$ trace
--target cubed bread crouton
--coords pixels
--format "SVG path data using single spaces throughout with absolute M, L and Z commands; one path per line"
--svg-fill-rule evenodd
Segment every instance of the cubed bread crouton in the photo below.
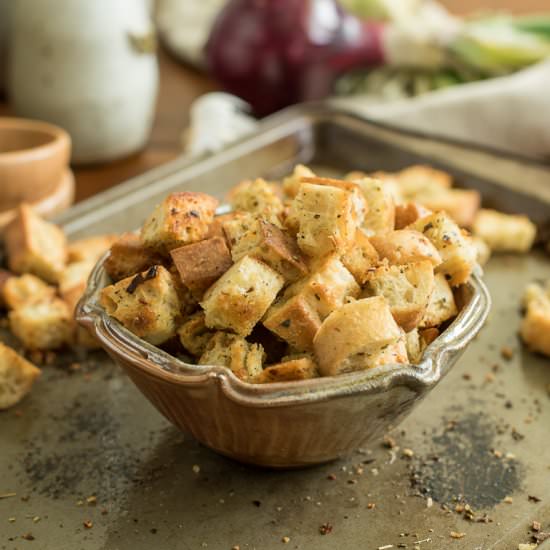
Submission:
M 214 237 L 171 250 L 170 254 L 183 284 L 188 288 L 196 299 L 200 300 L 206 290 L 230 268 L 233 262 L 225 239 L 221 237 Z
M 313 347 L 313 340 L 316 333 L 321 325 L 321 320 L 317 311 L 303 295 L 299 294 L 287 300 L 273 305 L 268 311 L 263 322 L 264 326 L 279 337 L 287 342 L 294 348 L 301 351 L 310 351 Z
M 351 302 L 336 310 L 327 317 L 322 324 L 314 339 L 314 350 L 321 375 L 330 376 L 370 368 L 369 356 L 381 351 L 383 347 L 396 343 L 402 336 L 402 332 L 392 316 L 390 307 L 385 298 L 380 295 Z
M 370 179 L 374 179 L 382 183 L 386 191 L 390 192 L 396 204 L 403 202 L 401 192 L 397 178 L 395 174 L 378 171 L 370 174 L 360 171 L 353 171 L 345 175 L 345 180 L 357 181 L 365 178 Z
M 363 223 L 363 227 L 369 236 L 373 235 L 384 234 L 395 229 L 395 200 L 391 189 L 379 180 L 370 178 L 364 178 L 355 181 L 360 188 L 368 205 L 368 212 Z
M 29 393 L 35 381 L 39 376 L 41 372 L 40 370 L 9 347 L 0 342 L 0 410 L 5 410 L 19 403 L 22 398 Z
M 203 311 L 199 311 L 186 318 L 183 324 L 177 329 L 177 334 L 183 347 L 191 354 L 195 356 L 200 356 L 205 350 L 207 344 L 214 334 L 214 332 L 206 327 L 205 320 L 205 315 Z
M 309 167 L 299 164 L 294 167 L 292 174 L 284 178 L 282 183 L 283 191 L 287 197 L 294 198 L 298 194 L 299 188 L 302 183 L 302 178 L 307 177 L 316 177 L 316 175 Z
M 404 364 L 410 363 L 407 351 L 406 340 L 405 336 L 403 336 L 394 343 L 388 345 L 375 352 L 367 352 L 364 357 L 365 365 L 366 369 L 374 368 L 385 365 Z
M 405 338 L 405 342 L 408 359 L 411 364 L 418 364 L 421 360 L 424 349 L 423 346 L 423 342 L 420 336 L 419 332 L 417 328 L 416 328 L 406 333 Z
M 132 233 L 125 233 L 112 244 L 109 254 L 104 263 L 104 268 L 111 279 L 115 282 L 130 276 L 141 272 L 153 265 L 160 264 L 162 260 L 161 256 L 153 250 L 145 247 L 139 235 Z
M 432 264 L 428 261 L 422 261 L 396 266 L 382 266 L 370 273 L 366 285 L 365 292 L 367 296 L 384 296 L 391 309 L 392 314 L 397 323 L 407 332 L 418 326 L 425 314 L 431 296 L 434 289 L 434 274 Z
M 250 344 L 243 337 L 223 332 L 216 332 L 208 342 L 204 351 L 199 360 L 199 365 L 220 366 L 226 366 L 239 378 L 244 381 L 251 381 L 262 372 L 262 366 L 264 353 L 261 345 L 257 344 Z
M 292 237 L 278 227 L 262 219 L 257 219 L 246 225 L 247 229 L 237 236 L 231 238 L 231 255 L 234 261 L 239 261 L 243 256 L 248 255 L 264 262 L 284 277 L 286 281 L 293 282 L 307 274 L 308 269 L 301 251 Z
M 14 310 L 9 313 L 9 322 L 11 331 L 22 343 L 26 349 L 50 350 L 59 348 L 66 344 L 71 342 L 73 333 L 72 316 L 68 306 L 63 300 L 56 298 L 46 301 L 26 304 Z
M 405 199 L 410 199 L 415 200 L 417 195 L 422 192 L 450 189 L 452 186 L 452 177 L 447 173 L 429 166 L 419 165 L 414 165 L 404 169 L 396 174 L 400 189 L 402 194 Z
M 68 262 L 70 263 L 88 261 L 96 263 L 100 258 L 118 239 L 118 235 L 114 234 L 109 234 L 80 239 L 69 244 L 68 249 Z
M 531 283 L 526 286 L 522 298 L 522 307 L 527 308 L 529 304 L 533 301 L 542 300 L 550 300 L 550 279 L 548 279 L 544 285 L 537 283 Z
M 142 227 L 141 236 L 144 245 L 154 249 L 161 253 L 167 253 L 172 249 L 204 239 L 214 218 L 215 211 L 219 203 L 214 197 L 200 192 L 179 192 L 168 195 L 161 204 L 157 206 Z
M 438 211 L 443 210 L 459 225 L 463 227 L 471 227 L 474 222 L 477 212 L 480 208 L 481 196 L 477 190 L 453 189 L 438 189 L 436 190 L 422 191 L 415 196 L 416 200 L 427 208 L 432 211 Z
M 399 265 L 419 261 L 427 260 L 431 262 L 434 267 L 442 263 L 441 257 L 437 249 L 428 238 L 418 231 L 406 229 L 389 232 L 382 236 L 374 236 L 369 239 L 371 243 L 379 254 L 380 258 L 386 258 L 390 264 Z
M 220 237 L 227 238 L 224 229 L 224 224 L 227 222 L 241 219 L 245 218 L 249 219 L 253 219 L 256 217 L 248 213 L 244 212 L 231 211 L 227 213 L 218 215 L 215 216 L 213 221 L 210 225 L 207 234 L 205 238 L 207 239 L 215 237 Z
M 263 178 L 258 178 L 252 181 L 244 181 L 240 183 L 231 190 L 228 196 L 229 202 L 234 210 L 248 212 L 266 219 L 276 225 L 280 225 L 279 216 L 283 210 L 283 204 L 274 185 L 267 182 Z
M 483 239 L 475 235 L 470 238 L 476 250 L 476 256 L 478 264 L 481 266 L 485 265 L 491 257 L 491 250 L 487 243 Z
M 61 274 L 59 280 L 59 292 L 62 297 L 69 293 L 74 292 L 74 289 L 78 289 L 79 294 L 82 295 L 86 287 L 89 276 L 95 265 L 95 261 L 93 260 L 84 260 L 68 264 Z
M 4 292 L 5 286 L 7 282 L 9 279 L 14 277 L 14 274 L 7 270 L 0 268 L 0 306 L 7 306 L 7 304 L 4 297 Z
M 396 205 L 395 214 L 395 230 L 401 230 L 421 218 L 433 214 L 430 210 L 417 202 L 409 202 Z
M 260 384 L 267 383 L 294 381 L 310 379 L 319 377 L 317 366 L 313 360 L 309 358 L 300 358 L 279 363 L 267 367 L 251 381 Z
M 107 312 L 135 335 L 153 344 L 161 344 L 176 334 L 176 330 L 181 320 L 181 307 L 175 282 L 169 271 L 159 265 L 150 267 L 148 270 L 104 288 L 101 292 L 100 302 Z
M 354 240 L 353 245 L 342 255 L 341 260 L 344 265 L 351 273 L 359 285 L 363 285 L 367 278 L 368 270 L 376 264 L 379 260 L 379 256 L 377 251 L 371 243 L 365 232 L 361 229 L 357 229 Z
M 451 286 L 457 286 L 466 282 L 477 262 L 477 252 L 469 237 L 448 215 L 443 212 L 438 212 L 416 221 L 409 228 L 423 233 L 436 247 L 443 261 L 436 268 L 436 272 L 444 273 Z
M 300 280 L 288 287 L 284 294 L 284 300 L 296 295 L 302 295 L 318 313 L 321 319 L 326 318 L 331 312 L 344 304 L 349 297 L 356 298 L 360 292 L 360 288 L 353 276 L 346 268 L 337 255 L 330 255 L 314 261 L 310 267 L 311 274 L 306 278 Z
M 458 310 L 451 287 L 442 273 L 435 274 L 434 287 L 427 308 L 421 321 L 419 326 L 422 328 L 435 327 L 448 320 L 454 317 L 458 314 Z
M 289 218 L 297 220 L 299 229 L 296 236 L 298 245 L 302 251 L 311 256 L 320 256 L 338 251 L 345 251 L 352 243 L 358 226 L 355 221 L 353 195 L 347 191 L 336 187 L 306 183 L 303 183 L 291 205 Z
M 53 299 L 56 293 L 55 287 L 49 285 L 33 275 L 29 274 L 18 276 L 13 276 L 8 279 L 4 285 L 3 294 L 4 302 L 9 309 L 16 309 L 25 305 Z
M 33 274 L 47 282 L 55 284 L 66 263 L 67 255 L 67 245 L 65 236 L 62 230 L 53 224 L 45 221 L 36 214 L 29 205 L 23 204 L 18 208 L 16 216 L 5 229 L 4 236 L 9 266 L 10 270 L 18 274 L 27 273 Z
M 524 253 L 530 250 L 534 242 L 537 230 L 535 225 L 531 222 L 527 216 L 521 215 L 512 215 L 503 213 L 488 209 L 480 209 L 476 217 L 473 226 L 473 233 L 477 236 L 482 238 L 488 245 L 492 251 L 515 252 Z
M 284 284 L 284 278 L 278 273 L 264 263 L 249 256 L 245 256 L 237 262 L 209 288 L 201 302 L 205 315 L 206 324 L 209 328 L 226 329 L 242 336 L 250 334 L 254 326 L 263 316 L 276 297 Z
M 550 357 L 550 300 L 547 296 L 543 298 L 533 299 L 528 303 L 526 313 L 521 323 L 520 334 L 523 341 L 530 350 L 543 354 Z

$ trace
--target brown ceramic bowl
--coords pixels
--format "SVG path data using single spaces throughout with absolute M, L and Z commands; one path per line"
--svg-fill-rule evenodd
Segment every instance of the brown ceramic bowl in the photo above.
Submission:
M 0 213 L 15 208 L 20 202 L 39 203 L 56 193 L 66 175 L 70 154 L 70 139 L 68 134 L 60 128 L 44 122 L 19 118 L 0 117 Z
M 136 337 L 108 315 L 99 304 L 99 292 L 110 282 L 100 262 L 90 277 L 87 290 L 77 308 L 77 320 L 89 329 L 115 361 L 124 369 L 139 389 L 160 412 L 175 425 L 215 451 L 243 462 L 277 468 L 299 467 L 326 462 L 351 452 L 384 432 L 391 425 L 396 425 L 442 378 L 482 327 L 490 308 L 490 296 L 478 273 L 462 289 L 464 304 L 460 313 L 448 329 L 428 347 L 419 365 L 389 365 L 366 371 L 305 381 L 259 385 L 248 384 L 236 378 L 228 368 L 219 366 L 201 366 L 185 363 Z

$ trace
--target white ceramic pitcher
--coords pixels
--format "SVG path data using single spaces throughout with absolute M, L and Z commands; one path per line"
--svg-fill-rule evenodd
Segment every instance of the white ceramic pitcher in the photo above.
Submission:
M 155 53 L 155 37 L 146 0 L 17 0 L 14 11 L 9 82 L 10 97 L 18 115 L 50 121 L 66 129 L 73 139 L 73 163 L 87 163 L 110 160 L 130 154 L 142 148 L 147 141 L 152 125 L 158 85 L 158 68 Z

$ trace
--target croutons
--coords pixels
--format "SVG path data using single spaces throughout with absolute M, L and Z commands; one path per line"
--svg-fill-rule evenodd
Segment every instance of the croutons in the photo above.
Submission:
M 441 273 L 435 274 L 434 287 L 428 305 L 419 326 L 422 328 L 435 327 L 457 315 L 458 311 L 452 290 L 444 275 Z
M 550 281 L 544 290 L 540 285 L 529 285 L 526 290 L 523 301 L 526 308 L 525 315 L 521 323 L 520 334 L 523 341 L 530 350 L 549 356 L 550 356 Z
M 205 239 L 216 237 L 220 237 L 227 238 L 224 229 L 224 224 L 227 222 L 245 218 L 250 219 L 255 219 L 255 216 L 245 212 L 240 212 L 232 211 L 227 213 L 218 215 L 215 216 L 213 221 L 210 225 Z
M 65 302 L 56 298 L 50 300 L 25 304 L 9 313 L 9 322 L 11 331 L 22 343 L 24 347 L 28 349 L 49 350 L 56 349 L 71 342 L 73 333 L 72 316 L 68 306 Z
M 205 311 L 205 318 L 206 326 L 210 328 L 225 329 L 232 331 L 241 336 L 246 336 L 251 333 L 254 326 L 263 316 L 272 303 L 284 284 L 284 278 L 278 273 L 264 263 L 249 256 L 245 256 L 237 262 L 209 288 L 200 304 Z
M 481 200 L 481 196 L 479 192 L 475 190 L 455 189 L 438 189 L 434 191 L 426 191 L 418 193 L 415 198 L 420 203 L 430 210 L 437 211 L 443 210 L 459 225 L 463 227 L 471 227 L 473 223 L 480 206 Z
M 160 264 L 162 260 L 161 256 L 153 250 L 145 247 L 139 235 L 132 233 L 125 233 L 117 240 L 112 244 L 109 254 L 104 263 L 104 268 L 111 279 L 115 282 L 143 271 L 152 265 Z
M 118 235 L 112 234 L 108 235 L 103 235 L 76 240 L 68 245 L 68 262 L 70 263 L 88 261 L 96 263 L 99 259 L 118 239 Z
M 181 307 L 176 286 L 170 273 L 162 266 L 152 266 L 148 270 L 104 288 L 101 293 L 100 302 L 107 312 L 124 326 L 136 335 L 153 344 L 160 344 L 174 336 L 181 317 Z
M 294 167 L 292 174 L 283 179 L 282 185 L 284 193 L 290 198 L 294 198 L 298 194 L 299 188 L 302 183 L 302 178 L 307 177 L 316 177 L 316 174 L 309 168 L 301 164 L 299 164 Z
M 430 261 L 421 261 L 397 266 L 382 266 L 370 273 L 366 286 L 367 296 L 384 296 L 391 309 L 392 314 L 397 323 L 407 332 L 418 326 L 425 314 L 431 296 L 434 289 L 434 278 L 433 267 Z
M 321 375 L 328 376 L 369 368 L 372 364 L 370 356 L 381 351 L 383 347 L 396 343 L 402 337 L 402 332 L 392 316 L 390 307 L 385 298 L 380 295 L 351 302 L 332 312 L 323 322 L 314 339 L 314 349 Z
M 414 198 L 421 192 L 451 189 L 452 185 L 452 179 L 450 174 L 432 167 L 423 165 L 414 165 L 400 171 L 396 175 L 401 192 L 405 199 Z
M 368 205 L 368 212 L 363 223 L 363 228 L 369 236 L 373 235 L 384 234 L 395 229 L 395 201 L 391 189 L 379 180 L 371 178 L 365 178 L 354 181 L 359 186 Z
M 205 322 L 205 315 L 203 311 L 195 313 L 186 319 L 184 323 L 177 329 L 177 334 L 183 347 L 192 355 L 199 356 L 204 352 L 207 344 L 214 334 L 214 332 L 206 327 Z
M 246 229 L 239 235 L 231 238 L 231 255 L 234 261 L 239 261 L 243 256 L 248 255 L 264 262 L 284 277 L 286 281 L 292 282 L 307 274 L 308 269 L 303 256 L 294 239 L 278 227 L 262 219 L 258 219 L 246 224 Z
M 395 229 L 398 230 L 403 229 L 421 218 L 433 214 L 430 210 L 417 202 L 407 202 L 407 203 L 395 205 Z
M 171 250 L 170 254 L 176 267 L 182 282 L 191 292 L 196 299 L 200 300 L 206 290 L 230 268 L 233 262 L 224 238 L 218 236 Z
M 358 284 L 361 285 L 366 281 L 369 269 L 379 261 L 379 256 L 377 251 L 371 243 L 369 239 L 362 229 L 357 229 L 356 232 L 354 242 L 352 247 L 342 255 L 341 260 L 344 265 L 350 272 L 353 276 Z
M 262 216 L 270 222 L 279 225 L 279 221 L 278 216 L 283 212 L 283 205 L 274 185 L 267 182 L 261 178 L 251 181 L 243 181 L 232 189 L 229 194 L 228 198 L 231 205 L 234 210 L 248 212 L 258 216 Z
M 72 263 L 67 266 L 60 275 L 59 284 L 59 294 L 63 297 L 69 293 L 74 291 L 74 289 L 78 289 L 79 294 L 82 295 L 86 287 L 88 278 L 96 262 L 93 260 L 84 260 Z
M 262 365 L 264 353 L 261 345 L 248 343 L 243 337 L 223 332 L 216 332 L 207 344 L 205 350 L 199 360 L 198 364 L 202 365 L 221 366 L 226 366 L 240 379 L 246 381 L 251 381 L 262 373 Z
M 527 216 L 521 215 L 511 215 L 487 209 L 480 209 L 473 224 L 473 233 L 484 240 L 492 251 L 499 252 L 515 252 L 524 253 L 530 250 L 534 242 L 537 230 L 535 225 L 531 222 Z
M 200 192 L 180 192 L 170 194 L 162 203 L 157 206 L 151 215 L 145 222 L 141 231 L 141 237 L 145 246 L 152 248 L 162 253 L 167 253 L 172 249 L 204 239 L 214 218 L 215 212 L 218 205 L 218 200 L 211 196 Z
M 298 231 L 296 236 L 298 245 L 302 251 L 311 256 L 319 256 L 345 250 L 352 244 L 356 229 L 354 197 L 350 192 L 336 187 L 307 183 L 303 183 L 291 205 L 289 217 L 296 220 L 298 225 Z
M 321 320 L 317 311 L 303 295 L 299 294 L 286 301 L 276 304 L 269 309 L 263 322 L 265 327 L 285 341 L 295 349 L 301 351 L 308 351 L 312 350 L 314 337 L 321 325 Z
M 0 342 L 0 410 L 5 410 L 19 403 L 23 397 L 29 393 L 35 381 L 39 376 L 41 372 L 40 370 L 9 347 Z
M 4 289 L 6 284 L 10 278 L 14 277 L 14 274 L 7 270 L 0 268 L 0 306 L 4 306 L 6 305 L 4 297 Z
M 382 236 L 374 236 L 369 239 L 371 243 L 379 254 L 381 258 L 386 258 L 390 264 L 399 265 L 417 261 L 427 260 L 431 262 L 434 267 L 442 263 L 441 257 L 436 248 L 429 239 L 417 231 L 406 229 L 389 232 Z
M 4 302 L 9 309 L 16 309 L 25 305 L 44 301 L 48 301 L 54 298 L 56 292 L 55 287 L 49 285 L 45 283 L 40 279 L 30 274 L 26 274 L 16 277 L 10 277 L 4 285 L 3 294 Z
M 55 284 L 66 263 L 67 255 L 67 245 L 65 236 L 62 230 L 53 224 L 45 221 L 36 214 L 29 205 L 23 204 L 18 209 L 16 216 L 5 229 L 4 237 L 10 270 L 18 274 L 29 273 L 33 274 L 47 282 Z
M 491 250 L 487 243 L 483 239 L 475 235 L 471 237 L 471 241 L 476 250 L 476 256 L 478 264 L 481 266 L 485 265 L 491 257 Z
M 477 262 L 477 252 L 470 239 L 446 213 L 438 212 L 417 221 L 408 228 L 423 233 L 436 247 L 443 261 L 436 268 L 436 272 L 443 273 L 452 286 L 456 286 L 466 282 Z
M 290 360 L 266 367 L 265 369 L 251 380 L 254 383 L 268 383 L 294 381 L 316 378 L 319 376 L 316 363 L 311 359 L 306 357 L 298 359 Z

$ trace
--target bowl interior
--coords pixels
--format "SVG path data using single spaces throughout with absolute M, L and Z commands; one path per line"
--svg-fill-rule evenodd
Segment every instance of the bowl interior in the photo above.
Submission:
M 40 129 L 20 127 L 4 127 L 0 125 L 0 156 L 4 153 L 11 153 L 31 149 L 45 145 L 55 140 L 55 136 L 51 133 Z

